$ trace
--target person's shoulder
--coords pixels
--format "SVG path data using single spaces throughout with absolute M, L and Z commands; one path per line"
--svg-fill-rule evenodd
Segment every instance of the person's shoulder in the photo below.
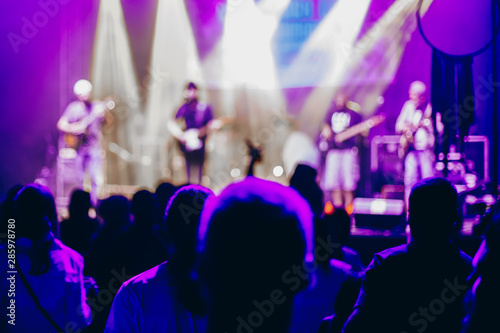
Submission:
M 74 100 L 67 105 L 66 110 L 66 111 L 70 110 L 69 111 L 73 110 L 80 109 L 82 108 L 83 104 L 82 102 L 78 100 Z
M 472 257 L 467 254 L 461 250 L 459 249 L 458 251 L 459 255 L 463 261 L 467 262 L 472 264 L 472 259 L 473 261 Z
M 83 267 L 84 261 L 83 256 L 76 251 L 62 243 L 63 242 L 56 238 L 54 240 L 54 250 L 58 251 L 59 254 L 63 255 L 63 254 L 68 257 L 74 262 Z
M 384 258 L 395 255 L 401 255 L 407 253 L 407 244 L 401 244 L 401 245 L 389 248 L 384 250 L 377 253 L 375 254 L 377 255 Z
M 458 253 L 459 259 L 460 264 L 467 268 L 468 268 L 472 269 L 473 265 L 473 258 L 464 252 L 462 250 L 458 249 Z
M 355 256 L 359 256 L 359 255 L 357 251 L 351 248 L 346 246 L 342 246 L 342 253 L 343 251 L 344 255 Z
M 341 272 L 345 274 L 345 275 L 349 275 L 352 271 L 352 265 L 349 264 L 343 261 L 336 259 L 330 259 L 330 268 L 333 270 Z
M 386 249 L 382 251 L 377 253 L 374 255 L 378 260 L 379 261 L 386 261 L 390 259 L 393 259 L 406 256 L 408 251 L 407 244 L 403 244 L 398 246 Z
M 197 103 L 196 107 L 197 111 L 203 112 L 204 111 L 210 111 L 210 107 L 209 104 L 208 104 L 204 102 L 197 102 Z
M 159 280 L 161 280 L 161 283 L 168 283 L 168 276 L 166 266 L 166 261 L 162 263 L 139 274 L 131 278 L 123 283 L 123 288 L 136 288 L 145 285 L 154 283 Z
M 82 101 L 78 100 L 75 100 L 71 102 L 68 105 L 68 107 L 73 106 L 73 107 L 77 106 L 79 107 L 83 104 Z

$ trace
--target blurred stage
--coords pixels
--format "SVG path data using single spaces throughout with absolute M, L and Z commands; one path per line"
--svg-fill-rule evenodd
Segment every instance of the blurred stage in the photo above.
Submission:
M 217 192 L 229 183 L 244 178 L 249 160 L 245 141 L 249 139 L 262 148 L 262 162 L 256 165 L 255 176 L 287 184 L 295 163 L 304 160 L 320 166 L 319 155 L 307 148 L 315 147 L 321 123 L 337 92 L 344 91 L 363 119 L 383 113 L 385 122 L 365 133 L 358 145 L 361 171 L 356 198 L 403 200 L 403 162 L 396 154 L 395 122 L 408 95 L 408 85 L 418 79 L 431 88 L 432 51 L 419 32 L 416 16 L 418 1 L 392 0 L 152 0 L 138 2 L 129 0 L 86 1 L 76 0 L 65 3 L 54 1 L 13 6 L 2 26 L 8 38 L 4 55 L 6 66 L 4 78 L 9 84 L 5 91 L 1 128 L 3 146 L 0 152 L 11 162 L 2 164 L 1 194 L 15 183 L 42 182 L 49 186 L 63 207 L 74 185 L 71 178 L 76 167 L 60 153 L 61 140 L 55 124 L 65 108 L 74 98 L 71 87 L 79 78 L 88 78 L 94 86 L 93 99 L 112 97 L 115 101 L 112 125 L 103 129 L 104 185 L 99 191 L 102 198 L 116 193 L 130 195 L 140 188 L 154 189 L 162 180 L 181 185 L 186 182 L 185 163 L 177 142 L 167 128 L 167 121 L 172 118 L 182 102 L 184 85 L 191 80 L 200 86 L 200 100 L 211 105 L 216 119 L 224 120 L 223 126 L 209 135 L 203 184 Z M 470 128 L 465 145 L 465 159 L 450 172 L 463 192 L 480 187 L 480 193 L 471 194 L 477 201 L 493 189 L 483 190 L 498 174 L 498 145 L 492 120 L 497 112 L 498 84 L 494 81 L 497 43 L 475 57 L 472 65 L 475 103 L 475 122 Z M 494 35 L 491 0 L 453 2 L 449 0 L 423 1 L 420 12 L 423 28 L 430 40 L 450 54 L 465 54 L 481 48 Z M 289 139 L 298 134 L 303 140 L 288 154 L 282 150 Z

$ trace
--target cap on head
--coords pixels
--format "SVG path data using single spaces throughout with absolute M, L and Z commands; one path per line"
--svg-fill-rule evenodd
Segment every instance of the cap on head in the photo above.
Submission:
M 424 95 L 425 94 L 427 89 L 425 84 L 423 82 L 419 81 L 415 81 L 410 84 L 410 86 L 409 91 L 416 94 L 420 95 Z
M 92 91 L 92 85 L 89 81 L 85 79 L 81 79 L 75 83 L 73 91 L 76 96 L 89 96 Z
M 196 85 L 197 84 L 192 83 L 194 82 L 190 82 L 186 85 L 186 89 L 193 89 L 197 90 L 198 89 Z

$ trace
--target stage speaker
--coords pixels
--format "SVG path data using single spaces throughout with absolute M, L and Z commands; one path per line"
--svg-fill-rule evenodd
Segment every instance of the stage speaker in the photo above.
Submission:
M 404 200 L 386 199 L 362 198 L 355 198 L 353 204 L 353 211 L 356 228 L 362 228 L 384 230 L 392 230 L 398 228 L 402 228 L 405 222 L 404 213 Z

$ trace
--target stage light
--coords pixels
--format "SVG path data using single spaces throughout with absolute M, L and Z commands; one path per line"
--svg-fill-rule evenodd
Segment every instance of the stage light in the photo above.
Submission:
M 319 125 L 330 106 L 336 92 L 341 85 L 352 58 L 346 54 L 346 48 L 352 48 L 366 15 L 370 2 L 361 0 L 339 0 L 323 19 L 308 39 L 291 65 L 285 72 L 281 81 L 292 87 L 315 87 L 303 105 L 297 120 L 301 130 L 315 136 Z
M 365 115 L 371 115 L 382 104 L 379 98 L 384 92 L 389 84 L 393 82 L 398 69 L 405 48 L 410 39 L 411 33 L 417 28 L 415 13 L 419 1 L 397 0 L 385 12 L 359 40 L 352 44 L 344 44 L 345 56 L 350 59 L 345 63 L 346 67 L 343 76 L 342 87 L 355 87 L 355 90 L 347 92 L 351 99 L 363 106 L 362 110 Z M 433 0 L 423 0 L 421 12 L 424 16 Z
M 353 204 L 353 211 L 356 223 L 356 227 L 360 227 L 387 230 L 400 226 L 403 220 L 404 204 L 404 200 L 386 199 L 358 198 L 355 198 Z
M 236 168 L 234 168 L 230 171 L 230 175 L 234 178 L 237 178 L 241 176 L 241 172 L 240 169 Z
M 140 112 L 140 104 L 134 98 L 133 92 L 137 91 L 138 84 L 122 8 L 120 0 L 106 0 L 100 2 L 91 70 L 91 80 L 93 88 L 92 92 L 93 98 L 103 100 L 111 95 L 114 101 L 107 106 L 116 106 L 113 110 L 113 126 L 105 133 L 106 139 L 109 143 L 109 151 L 115 153 L 118 158 L 107 158 L 106 163 L 107 175 L 106 182 L 114 184 L 132 184 L 136 178 L 136 166 L 133 162 L 136 155 L 132 153 L 134 147 L 133 143 L 137 142 L 137 133 L 134 129 L 134 120 Z
M 283 175 L 284 171 L 283 167 L 281 166 L 275 166 L 273 169 L 273 173 L 275 177 L 281 177 Z
M 144 134 L 139 140 L 146 143 L 141 146 L 141 154 L 147 154 L 151 159 L 151 163 L 146 165 L 139 164 L 138 183 L 148 186 L 154 186 L 158 178 L 162 177 L 158 165 L 173 164 L 173 178 L 183 173 L 184 159 L 173 149 L 167 149 L 174 146 L 174 139 L 167 127 L 167 123 L 172 119 L 182 100 L 184 87 L 187 82 L 195 82 L 199 88 L 199 99 L 204 100 L 206 85 L 202 72 L 191 25 L 183 0 L 165 0 L 158 3 L 149 70 L 149 79 L 146 87 L 141 87 L 146 95 Z
M 333 205 L 331 201 L 329 201 L 325 204 L 324 208 L 324 212 L 326 215 L 330 215 L 333 214 L 334 210 L 335 210 Z
M 383 214 L 386 212 L 387 208 L 387 204 L 385 200 L 379 199 L 377 200 L 375 200 L 370 203 L 370 213 L 373 214 Z
M 240 0 L 235 3 L 228 2 L 224 24 L 224 30 L 221 43 L 222 51 L 223 80 L 237 86 L 243 84 L 246 88 L 267 89 L 279 89 L 274 59 L 272 51 L 272 39 L 278 25 L 281 14 L 288 4 L 289 0 L 281 0 L 277 2 L 270 0 L 261 1 L 257 4 L 252 0 Z
M 141 163 L 146 166 L 147 166 L 151 165 L 152 161 L 151 157 L 147 156 L 142 156 L 141 159 Z

